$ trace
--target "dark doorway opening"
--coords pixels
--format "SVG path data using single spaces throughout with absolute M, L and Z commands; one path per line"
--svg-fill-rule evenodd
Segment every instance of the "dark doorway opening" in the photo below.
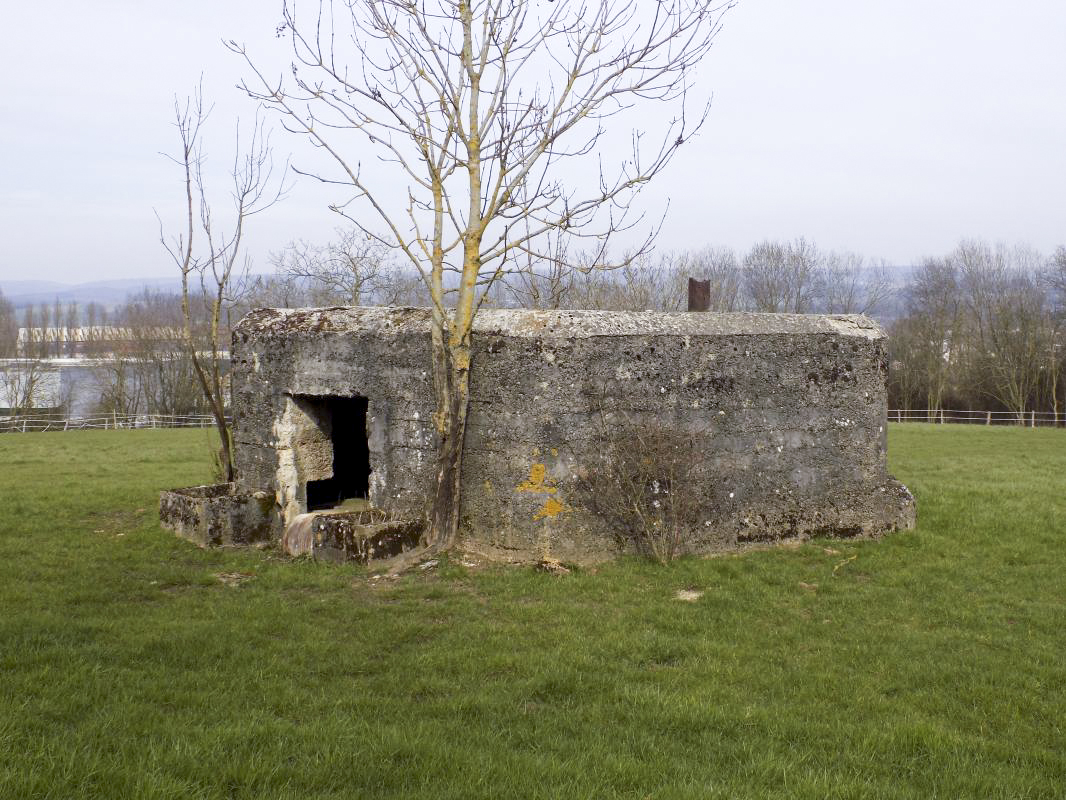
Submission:
M 334 508 L 347 500 L 367 498 L 370 471 L 369 452 L 366 427 L 368 400 L 364 397 L 317 397 L 305 399 L 315 408 L 320 427 L 330 435 L 333 452 L 333 476 L 327 479 L 308 481 L 306 485 L 307 511 Z

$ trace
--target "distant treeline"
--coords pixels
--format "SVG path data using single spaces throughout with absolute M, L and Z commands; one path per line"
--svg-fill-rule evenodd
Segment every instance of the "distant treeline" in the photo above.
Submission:
M 864 313 L 879 319 L 890 332 L 889 405 L 901 409 L 975 409 L 1062 412 L 1066 385 L 1066 246 L 1047 257 L 1032 248 L 963 241 L 951 252 L 903 270 L 847 252 L 824 251 L 802 238 L 791 241 L 763 241 L 744 253 L 718 247 L 624 258 L 615 269 L 562 251 L 555 260 L 517 264 L 492 285 L 487 303 L 499 307 L 681 311 L 686 307 L 688 277 L 710 281 L 712 312 Z M 204 405 L 196 396 L 196 381 L 183 351 L 180 297 L 145 290 L 110 313 L 97 304 L 43 304 L 16 312 L 0 293 L 0 358 L 42 358 L 69 355 L 120 355 L 124 364 L 116 366 L 100 403 L 101 411 L 123 413 L 202 413 Z M 340 232 L 336 241 L 324 245 L 296 242 L 272 257 L 274 274 L 246 279 L 232 286 L 224 324 L 232 325 L 250 308 L 373 304 L 429 306 L 429 293 L 416 273 L 396 267 L 383 247 L 351 232 Z M 192 303 L 193 338 L 201 336 L 208 319 L 200 303 Z

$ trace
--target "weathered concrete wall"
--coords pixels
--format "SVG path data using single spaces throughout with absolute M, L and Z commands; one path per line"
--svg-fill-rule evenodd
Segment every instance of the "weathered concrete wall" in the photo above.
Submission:
M 910 495 L 885 472 L 885 337 L 867 318 L 789 315 L 506 311 L 481 311 L 475 328 L 470 410 L 463 474 L 462 536 L 468 546 L 498 555 L 593 560 L 617 553 L 618 545 L 601 520 L 585 512 L 576 481 L 602 438 L 603 410 L 691 434 L 702 452 L 697 495 L 704 523 L 686 544 L 694 552 L 735 547 L 745 542 L 813 534 L 872 535 L 914 523 Z M 368 398 L 367 424 L 371 467 L 369 498 L 373 506 L 395 513 L 420 513 L 432 488 L 435 451 L 428 309 L 347 308 L 255 311 L 235 331 L 233 385 L 239 482 L 275 493 L 286 519 L 306 509 L 302 486 L 330 468 L 330 436 L 299 410 L 301 396 L 356 395 Z
M 307 410 L 307 398 L 356 395 L 368 398 L 367 427 L 371 467 L 369 499 L 375 507 L 401 513 L 422 513 L 427 489 L 431 485 L 435 443 L 432 425 L 433 397 L 429 372 L 429 311 L 410 309 L 327 309 L 284 311 L 266 310 L 254 312 L 241 321 L 234 335 L 233 380 L 234 435 L 239 479 L 245 485 L 276 491 L 287 520 L 306 509 L 305 483 L 329 475 L 332 455 L 329 432 L 318 428 Z
M 280 521 L 273 511 L 269 493 L 243 491 L 234 483 L 192 487 L 162 492 L 160 498 L 160 518 L 163 525 L 182 537 L 202 547 L 238 545 L 269 541 L 281 535 Z

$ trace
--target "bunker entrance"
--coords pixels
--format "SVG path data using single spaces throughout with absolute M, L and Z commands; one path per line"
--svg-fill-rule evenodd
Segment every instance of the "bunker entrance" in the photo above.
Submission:
M 371 471 L 366 426 L 368 400 L 364 397 L 308 397 L 303 400 L 311 407 L 321 430 L 330 436 L 333 454 L 332 477 L 308 481 L 306 485 L 307 511 L 333 508 L 353 500 L 366 499 L 368 495 L 369 476 Z

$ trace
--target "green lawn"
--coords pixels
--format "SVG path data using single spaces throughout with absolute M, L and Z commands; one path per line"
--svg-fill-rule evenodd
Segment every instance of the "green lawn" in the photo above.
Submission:
M 890 430 L 892 470 L 917 494 L 920 528 L 873 542 L 832 541 L 659 567 L 632 560 L 559 578 L 522 569 L 465 570 L 458 564 L 379 586 L 361 569 L 288 561 L 268 552 L 200 551 L 157 527 L 156 490 L 209 480 L 209 439 L 204 431 L 85 432 L 0 435 L 0 798 L 662 797 L 667 798 L 1062 798 L 1066 789 L 1066 431 L 909 425 Z M 675 600 L 679 588 L 704 592 L 696 603 Z

